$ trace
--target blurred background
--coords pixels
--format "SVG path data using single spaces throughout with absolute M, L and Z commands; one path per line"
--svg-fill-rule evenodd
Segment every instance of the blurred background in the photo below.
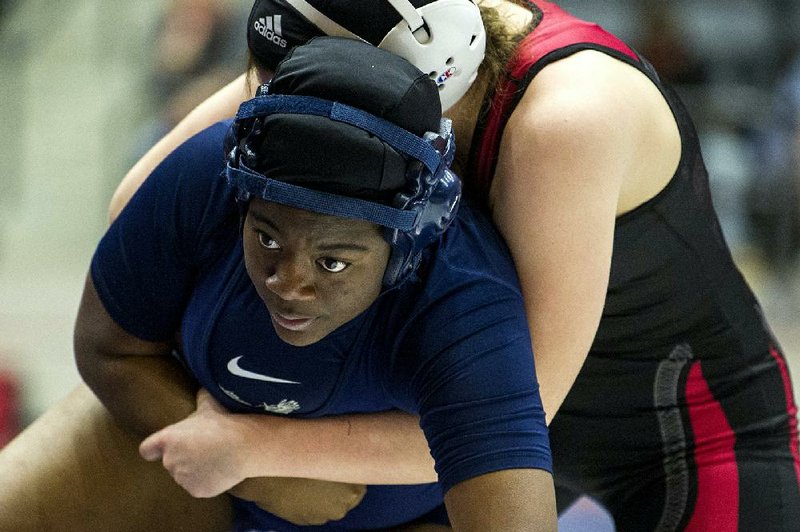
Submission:
M 246 63 L 244 30 L 251 3 L 231 0 L 81 0 L 75 3 L 46 0 L 0 0 L 0 171 L 0 437 L 27 425 L 51 404 L 64 396 L 79 380 L 72 357 L 71 334 L 81 290 L 93 249 L 107 224 L 107 206 L 115 186 L 141 154 L 199 102 L 244 71 Z
M 193 106 L 245 69 L 244 27 L 250 3 L 231 0 L 84 0 L 69 3 L 50 0 L 0 0 L 0 303 L 0 445 L 64 395 L 79 381 L 72 358 L 71 331 L 85 274 L 95 245 L 106 227 L 106 210 L 112 191 L 135 160 Z M 800 383 L 800 279 L 798 265 L 800 234 L 800 0 L 563 0 L 556 2 L 582 17 L 599 22 L 648 57 L 684 98 L 696 120 L 711 175 L 715 203 L 738 264 L 755 289 L 793 365 L 796 389 Z

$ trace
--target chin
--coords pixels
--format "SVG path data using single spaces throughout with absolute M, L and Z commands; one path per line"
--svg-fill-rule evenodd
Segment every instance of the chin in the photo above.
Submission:
M 327 334 L 320 336 L 318 334 L 300 333 L 290 331 L 282 330 L 278 327 L 275 327 L 276 334 L 284 342 L 295 347 L 305 347 L 318 342 L 324 338 Z

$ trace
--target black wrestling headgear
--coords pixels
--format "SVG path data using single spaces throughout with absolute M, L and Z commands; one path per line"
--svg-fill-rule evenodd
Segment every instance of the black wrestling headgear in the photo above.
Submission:
M 256 97 L 242 104 L 225 143 L 228 160 L 227 177 L 243 202 L 256 197 L 320 213 L 369 221 L 385 227 L 392 253 L 383 283 L 392 287 L 415 270 L 424 248 L 439 237 L 453 219 L 460 197 L 460 182 L 449 170 L 455 150 L 449 120 L 441 119 L 440 103 L 434 82 L 402 58 L 360 41 L 330 37 L 320 37 L 296 48 L 281 62 L 271 83 L 262 87 Z
M 250 142 L 261 140 L 259 145 L 249 144 L 242 152 L 242 161 L 250 169 L 282 181 L 322 191 L 390 203 L 396 193 L 405 187 L 408 160 L 393 147 L 371 133 L 350 124 L 330 120 L 326 117 L 303 114 L 274 113 L 264 117 L 259 124 L 259 133 L 249 133 Z M 394 124 L 418 136 L 440 129 L 441 110 L 435 86 L 431 80 L 405 60 L 388 53 L 375 51 L 374 47 L 337 38 L 321 37 L 294 49 L 280 65 L 269 85 L 269 93 L 322 98 L 360 109 Z

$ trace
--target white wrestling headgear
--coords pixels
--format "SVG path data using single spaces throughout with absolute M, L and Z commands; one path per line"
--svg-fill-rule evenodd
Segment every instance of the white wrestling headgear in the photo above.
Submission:
M 436 0 L 417 8 L 408 0 L 373 0 L 387 2 L 401 15 L 402 20 L 384 36 L 378 47 L 403 57 L 437 82 L 443 111 L 449 109 L 465 94 L 477 77 L 478 68 L 485 56 L 486 36 L 479 9 L 473 0 Z M 306 0 L 284 0 L 327 35 L 366 40 L 350 31 L 327 16 Z

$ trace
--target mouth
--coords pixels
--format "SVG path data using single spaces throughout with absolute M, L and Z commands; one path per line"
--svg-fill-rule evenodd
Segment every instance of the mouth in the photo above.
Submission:
M 271 318 L 274 324 L 284 329 L 292 331 L 301 331 L 305 330 L 312 325 L 316 318 L 307 316 L 292 314 L 283 314 L 276 312 L 270 312 Z

